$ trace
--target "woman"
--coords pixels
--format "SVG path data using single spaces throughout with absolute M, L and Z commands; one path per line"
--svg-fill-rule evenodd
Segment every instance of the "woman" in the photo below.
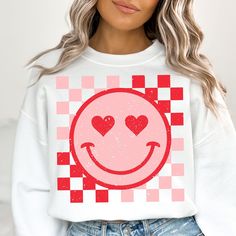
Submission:
M 41 53 L 32 59 L 29 63 L 34 62 L 29 78 L 29 82 L 36 81 L 28 87 L 20 113 L 15 143 L 13 168 L 12 199 L 13 216 L 17 235 L 21 236 L 42 235 L 46 236 L 117 235 L 177 235 L 196 236 L 205 235 L 209 236 L 236 235 L 233 218 L 236 207 L 234 198 L 235 187 L 236 147 L 236 132 L 223 98 L 226 92 L 224 86 L 215 78 L 210 64 L 206 57 L 198 52 L 203 38 L 203 34 L 192 17 L 192 0 L 118 0 L 74 0 L 70 12 L 72 30 L 64 36 L 56 47 Z

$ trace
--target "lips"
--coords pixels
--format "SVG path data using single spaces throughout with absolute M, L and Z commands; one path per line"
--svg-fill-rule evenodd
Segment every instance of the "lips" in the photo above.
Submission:
M 129 3 L 127 3 L 121 0 L 116 0 L 114 1 L 113 2 L 113 3 L 119 6 L 120 6 L 130 9 L 137 11 L 141 10 L 134 5 Z

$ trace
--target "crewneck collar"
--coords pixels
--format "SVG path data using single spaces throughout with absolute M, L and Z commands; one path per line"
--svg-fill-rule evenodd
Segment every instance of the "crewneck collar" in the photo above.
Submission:
M 143 50 L 134 53 L 124 54 L 113 54 L 101 52 L 96 50 L 90 46 L 86 46 L 88 47 L 83 51 L 81 55 L 83 58 L 93 62 L 97 64 L 100 64 L 110 66 L 130 66 L 142 64 L 146 63 L 158 57 L 163 50 L 164 45 L 160 43 L 158 39 L 156 39 L 152 40 L 152 44 Z

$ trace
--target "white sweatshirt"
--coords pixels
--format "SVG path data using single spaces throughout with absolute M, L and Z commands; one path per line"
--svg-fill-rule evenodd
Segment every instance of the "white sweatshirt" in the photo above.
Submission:
M 165 48 L 158 40 L 154 40 L 152 45 L 139 52 L 122 55 L 103 53 L 90 47 L 86 48 L 81 57 L 61 71 L 50 75 L 45 75 L 31 87 L 27 87 L 25 95 L 20 111 L 15 140 L 12 176 L 12 211 L 17 236 L 65 236 L 69 221 L 80 221 L 101 219 L 106 220 L 115 220 L 119 219 L 130 220 L 167 217 L 176 218 L 194 215 L 205 236 L 236 236 L 236 202 L 236 132 L 226 105 L 218 90 L 214 90 L 214 96 L 221 105 L 218 120 L 204 103 L 202 89 L 200 83 L 172 70 L 165 64 Z M 36 63 L 49 67 L 56 64 L 62 49 L 58 49 L 44 55 Z M 39 70 L 33 67 L 29 71 L 29 86 L 34 81 Z

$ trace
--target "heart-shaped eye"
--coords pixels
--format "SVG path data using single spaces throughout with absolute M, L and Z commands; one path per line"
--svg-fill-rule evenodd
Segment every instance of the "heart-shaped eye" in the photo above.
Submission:
M 126 117 L 125 122 L 127 127 L 136 135 L 137 135 L 146 127 L 148 123 L 148 119 L 145 115 L 141 115 L 136 118 L 135 116 L 131 115 L 130 115 Z
M 115 122 L 113 117 L 111 116 L 106 116 L 103 118 L 100 116 L 94 116 L 91 121 L 93 126 L 100 134 L 104 136 L 113 126 Z

